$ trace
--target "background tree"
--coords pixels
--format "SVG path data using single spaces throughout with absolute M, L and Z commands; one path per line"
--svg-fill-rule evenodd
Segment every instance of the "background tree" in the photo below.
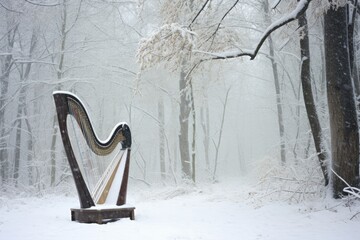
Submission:
M 312 88 L 310 54 L 309 36 L 307 18 L 306 11 L 301 17 L 300 15 L 298 22 L 300 30 L 301 29 L 300 33 L 301 67 L 301 80 L 303 96 L 308 119 L 310 124 L 312 135 L 319 161 L 325 181 L 325 185 L 328 185 L 329 181 L 328 172 L 328 167 L 326 163 L 329 159 L 325 147 L 324 138 L 321 127 L 319 117 L 317 111 Z

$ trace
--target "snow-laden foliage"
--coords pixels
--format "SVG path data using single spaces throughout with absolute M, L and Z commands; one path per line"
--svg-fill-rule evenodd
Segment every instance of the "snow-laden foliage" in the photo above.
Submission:
M 171 70 L 175 70 L 179 68 L 185 69 L 194 64 L 199 62 L 201 56 L 194 56 L 194 49 L 197 52 L 218 52 L 232 50 L 241 45 L 238 29 L 232 26 L 236 21 L 228 16 L 230 12 L 226 13 L 232 5 L 215 3 L 209 3 L 201 13 L 201 17 L 196 18 L 199 14 L 201 4 L 194 4 L 190 1 L 164 1 L 161 7 L 162 21 L 163 25 L 156 31 L 151 34 L 140 42 L 137 55 L 138 61 L 142 70 L 155 66 L 160 63 L 165 63 L 165 67 Z
M 176 23 L 166 24 L 163 26 L 149 38 L 141 41 L 137 56 L 138 62 L 139 60 L 141 70 L 151 67 L 162 62 L 165 62 L 167 66 L 178 66 L 182 65 L 182 61 L 189 55 L 194 47 L 196 38 L 196 34 L 184 27 L 183 27 Z
M 160 10 L 163 20 L 164 24 L 170 24 L 176 22 L 180 23 L 181 24 L 185 24 L 191 19 L 189 19 L 192 14 L 193 10 L 192 1 L 186 0 L 168 0 L 163 3 Z

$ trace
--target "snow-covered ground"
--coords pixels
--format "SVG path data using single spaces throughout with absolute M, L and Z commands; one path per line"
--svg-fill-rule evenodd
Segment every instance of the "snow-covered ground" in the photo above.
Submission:
M 36 240 L 107 239 L 150 240 L 175 239 L 179 240 L 192 239 L 218 240 L 223 239 L 240 239 L 249 240 L 256 239 L 291 240 L 295 239 L 308 240 L 320 240 L 360 239 L 360 203 L 356 201 L 321 199 L 294 204 L 284 202 L 266 201 L 258 201 L 254 189 L 234 183 L 220 183 L 195 187 L 157 188 L 138 189 L 134 187 L 129 189 L 128 202 L 133 203 L 136 208 L 136 221 L 125 219 L 101 225 L 95 224 L 82 224 L 70 221 L 70 208 L 78 206 L 78 200 L 76 196 L 54 195 L 47 195 L 41 198 L 20 198 L 12 199 L 0 198 L 0 240 L 23 240 L 32 239 Z

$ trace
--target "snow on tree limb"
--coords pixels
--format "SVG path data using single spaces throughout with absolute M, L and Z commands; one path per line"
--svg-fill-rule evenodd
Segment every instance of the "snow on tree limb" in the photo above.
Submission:
M 169 65 L 169 67 L 174 66 L 181 66 L 183 59 L 190 55 L 195 43 L 194 39 L 196 34 L 187 28 L 180 25 L 176 23 L 171 24 L 166 24 L 163 26 L 148 39 L 143 39 L 140 44 L 137 54 L 137 58 L 139 63 L 142 70 L 149 68 L 161 62 Z
M 270 34 L 279 28 L 297 19 L 306 11 L 311 0 L 300 0 L 297 5 L 295 9 L 292 12 L 276 21 L 271 24 L 264 32 L 258 44 L 254 51 L 237 51 L 226 53 L 215 53 L 211 54 L 216 56 L 209 59 L 210 60 L 225 59 L 236 58 L 244 56 L 249 56 L 252 61 L 257 55 L 259 51 L 263 44 Z

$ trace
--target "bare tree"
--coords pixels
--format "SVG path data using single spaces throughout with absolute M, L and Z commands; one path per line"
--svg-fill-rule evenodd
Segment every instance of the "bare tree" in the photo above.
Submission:
M 61 17 L 60 22 L 59 37 L 60 35 L 59 42 L 59 48 L 58 53 L 59 51 L 58 57 L 54 60 L 56 65 L 55 69 L 57 78 L 59 84 L 56 86 L 56 90 L 61 90 L 61 81 L 64 77 L 65 73 L 67 69 L 65 65 L 66 57 L 66 50 L 67 46 L 66 46 L 70 32 L 78 21 L 79 16 L 81 8 L 82 0 L 79 1 L 77 11 L 76 11 L 74 20 L 71 23 L 69 19 L 70 9 L 70 0 L 63 0 L 60 5 Z M 51 186 L 54 186 L 56 179 L 56 174 L 57 176 L 56 169 L 56 155 L 57 151 L 56 149 L 58 138 L 59 140 L 57 121 L 57 117 L 54 110 L 53 124 L 52 131 L 53 131 L 52 136 L 50 154 L 50 161 L 51 171 L 50 169 L 51 183 L 50 181 Z
M 0 101 L 0 172 L 1 182 L 3 185 L 8 178 L 9 171 L 8 152 L 8 136 L 9 130 L 7 126 L 6 114 L 6 110 L 9 102 L 8 95 L 10 80 L 10 74 L 14 67 L 15 61 L 13 54 L 13 50 L 19 26 L 19 23 L 15 19 L 14 15 L 19 13 L 7 12 L 5 14 L 5 19 L 6 33 L 0 39 L 4 41 L 2 52 L 4 53 L 0 55 L 1 72 L 0 73 L 0 86 L 1 90 Z
M 191 166 L 189 146 L 189 120 L 191 108 L 191 102 L 190 95 L 188 91 L 189 88 L 187 82 L 187 74 L 185 71 L 181 71 L 179 83 L 180 97 L 180 108 L 179 119 L 180 127 L 179 140 L 180 154 L 181 160 L 182 172 L 185 178 L 190 179 L 192 174 L 191 173 Z
M 275 59 L 275 49 L 272 37 L 269 34 L 268 38 L 269 48 L 269 55 L 272 67 L 273 75 L 275 90 L 276 98 L 276 102 L 278 121 L 280 140 L 280 153 L 281 163 L 284 164 L 286 163 L 286 156 L 285 133 L 285 125 L 284 121 L 283 110 L 282 95 L 280 85 L 280 80 L 278 72 L 278 68 L 277 63 Z M 268 0 L 263 1 L 263 7 L 265 14 L 265 18 L 267 23 L 271 23 L 271 16 L 270 16 Z
M 159 130 L 159 145 L 160 163 L 160 167 L 161 179 L 164 183 L 166 180 L 166 175 L 167 177 L 166 170 L 165 151 L 165 112 L 163 99 L 160 95 L 158 101 L 158 110 Z
M 26 121 L 27 132 L 27 136 L 28 142 L 26 150 L 26 155 L 28 156 L 27 163 L 31 160 L 32 142 L 32 136 L 30 135 L 31 131 L 28 121 L 27 111 L 25 111 L 26 105 L 26 93 L 27 87 L 26 85 L 30 75 L 31 69 L 33 63 L 31 60 L 37 41 L 36 30 L 33 30 L 32 32 L 28 54 L 29 61 L 22 63 L 17 63 L 16 66 L 20 76 L 20 87 L 18 103 L 17 112 L 15 123 L 16 134 L 15 135 L 14 163 L 13 179 L 15 182 L 15 186 L 17 186 L 19 175 L 19 167 L 21 159 L 22 148 L 21 143 L 23 140 L 23 134 L 24 130 L 22 125 L 23 121 Z M 30 173 L 31 168 L 27 169 Z M 23 48 L 22 51 L 26 51 Z
M 220 127 L 219 131 L 219 135 L 217 143 L 214 142 L 215 150 L 214 168 L 213 173 L 213 181 L 217 180 L 216 179 L 216 174 L 218 166 L 218 163 L 219 151 L 222 140 L 224 123 L 225 121 L 226 109 L 228 102 L 229 93 L 231 89 L 232 88 L 229 88 L 226 93 L 225 98 L 223 105 L 223 110 L 222 114 Z
M 303 94 L 304 101 L 308 119 L 311 127 L 312 135 L 319 161 L 325 181 L 325 185 L 328 185 L 329 181 L 327 167 L 326 162 L 328 158 L 323 137 L 322 130 L 316 107 L 311 83 L 310 56 L 309 36 L 308 32 L 307 17 L 305 12 L 303 15 L 299 17 L 298 23 L 301 30 L 300 34 L 301 64 L 301 79 Z

